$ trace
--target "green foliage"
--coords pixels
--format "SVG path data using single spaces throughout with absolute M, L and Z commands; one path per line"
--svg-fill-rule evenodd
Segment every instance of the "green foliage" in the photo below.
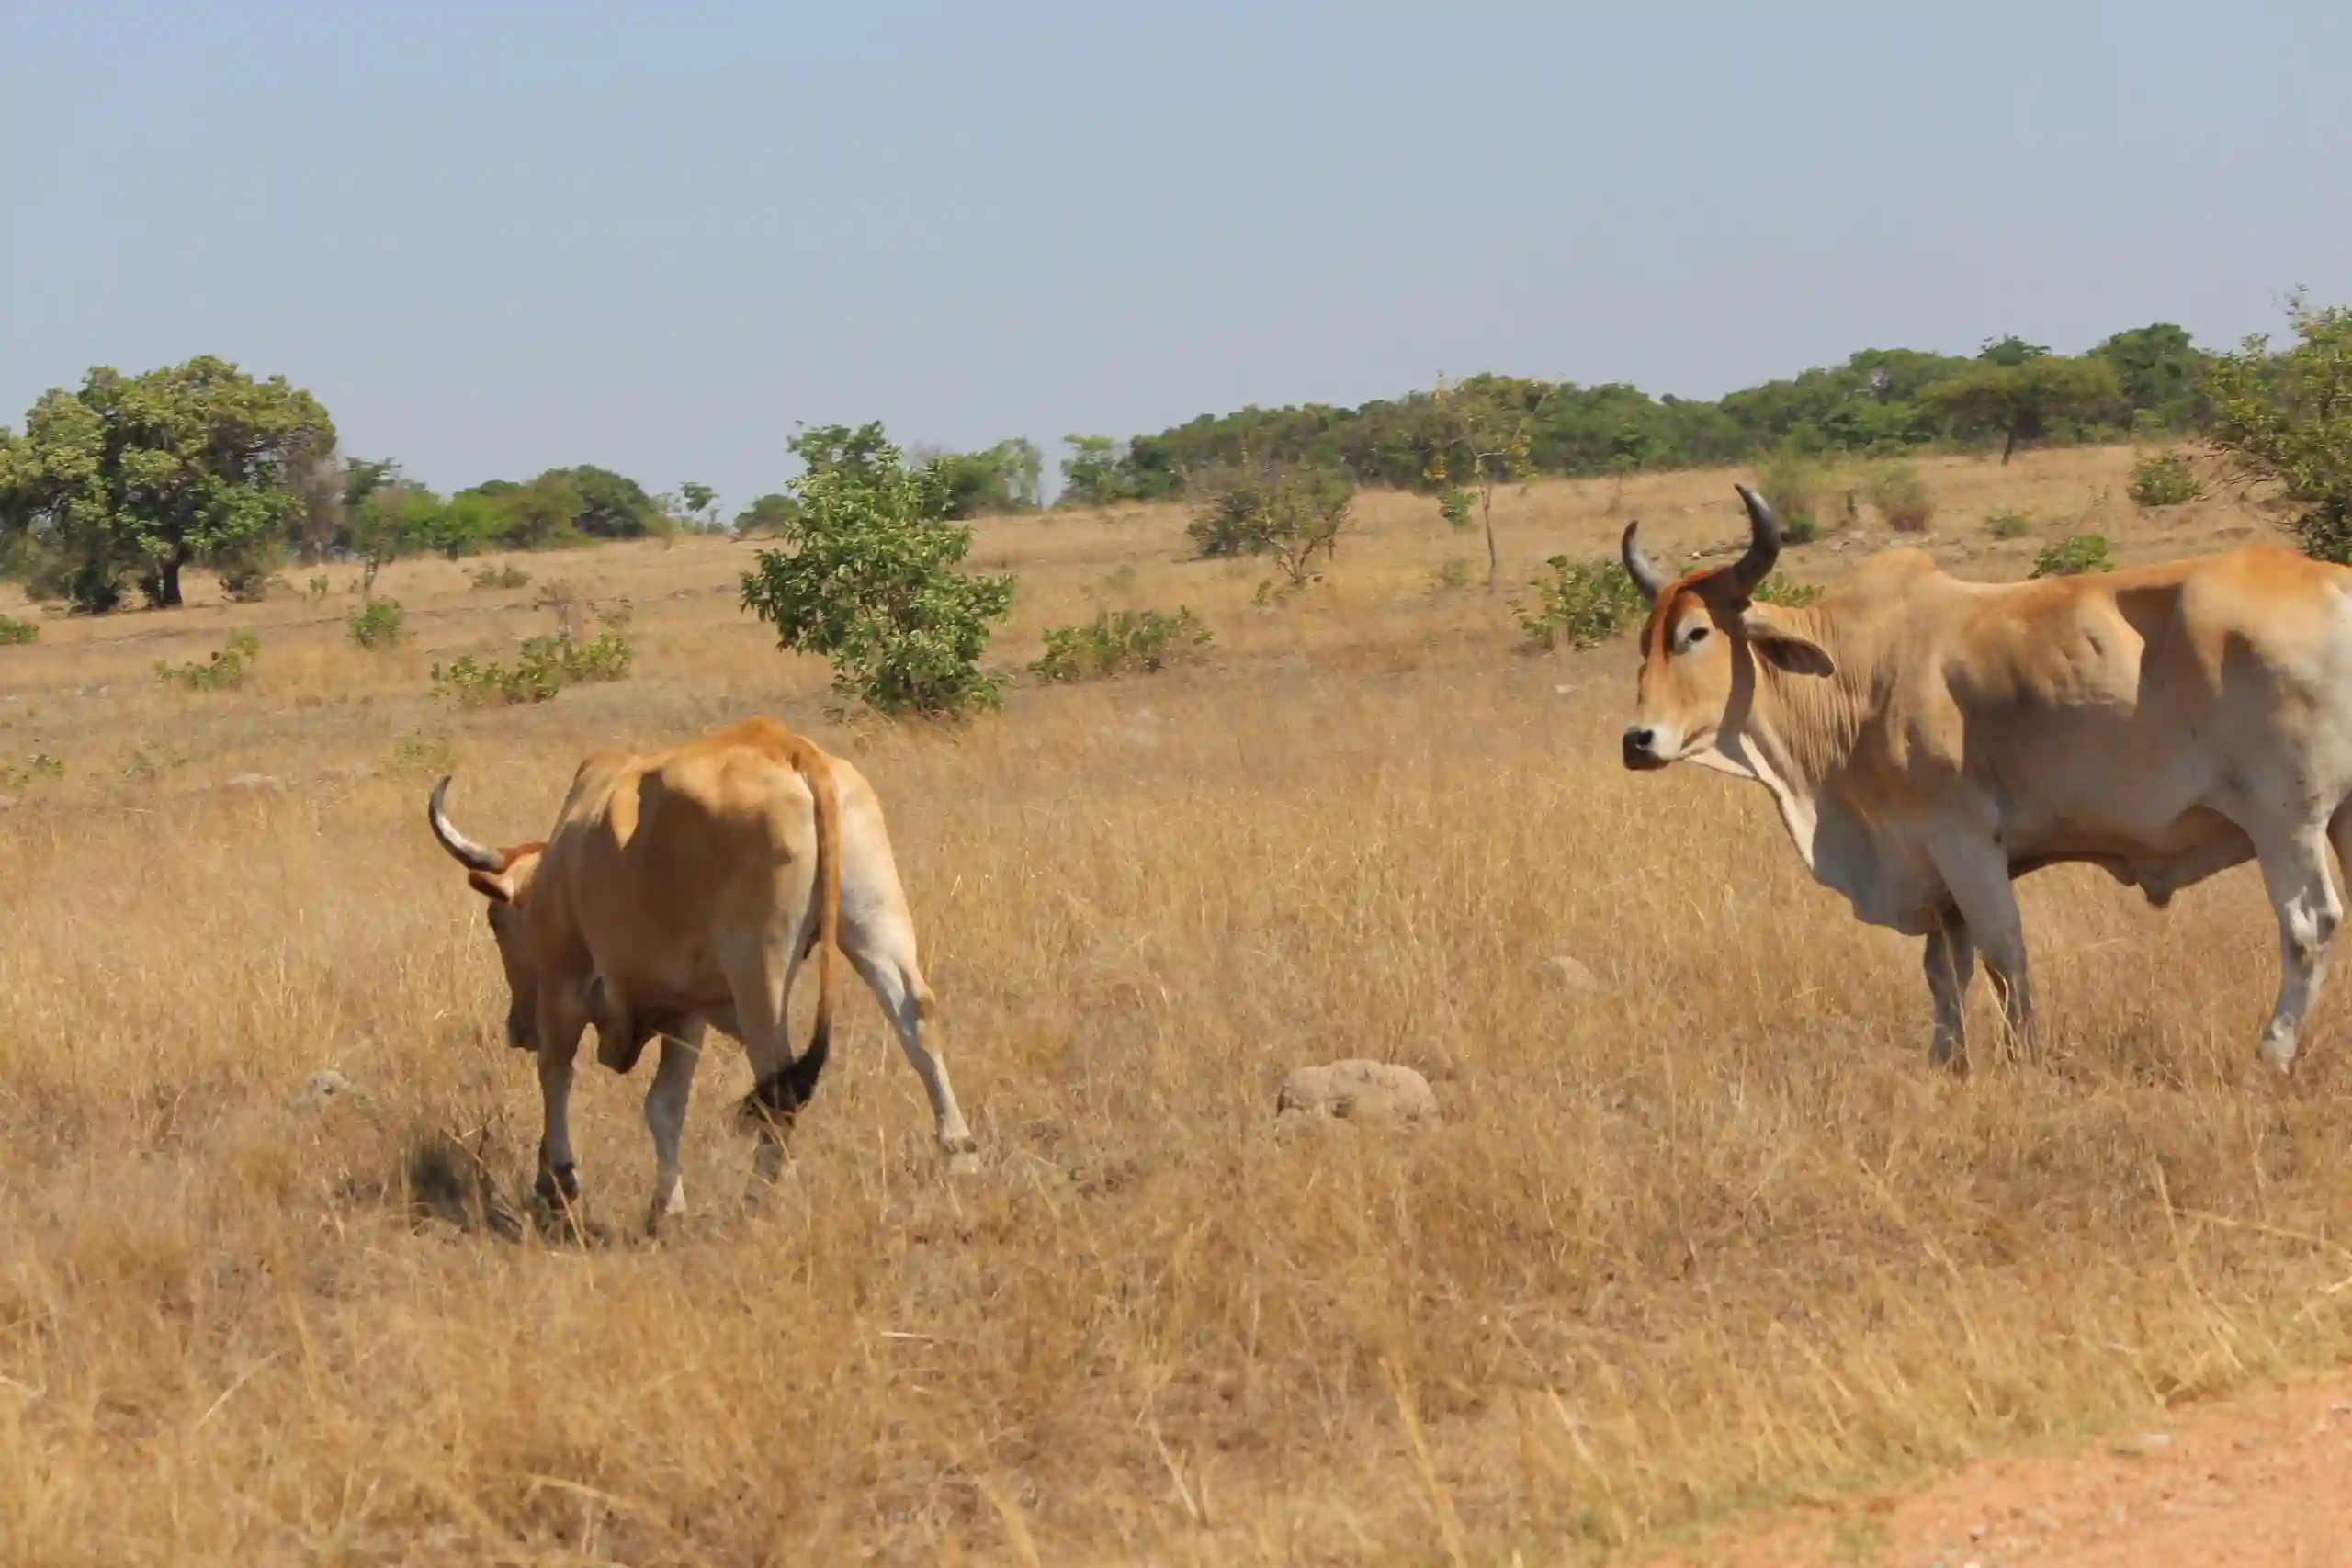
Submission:
M 66 770 L 61 760 L 48 753 L 36 753 L 28 757 L 22 763 L 0 766 L 0 790 L 17 793 L 40 781 L 62 778 Z
M 331 582 L 328 577 L 322 574 L 314 574 L 308 579 L 304 597 L 312 602 L 323 601 L 330 593 Z
M 175 665 L 158 660 L 154 667 L 158 681 L 165 685 L 177 685 L 187 690 L 212 692 L 232 690 L 243 685 L 261 649 L 258 638 L 248 631 L 240 630 L 231 634 L 223 649 L 213 653 L 205 663 L 191 662 Z
M 2152 509 L 2188 503 L 2200 498 L 2204 489 L 2186 452 L 2176 450 L 2148 455 L 2134 462 L 2128 492 L 2136 504 Z
M 1784 446 L 1759 468 L 1757 487 L 1771 507 L 1787 543 L 1802 546 L 1819 537 L 1833 494 L 1833 478 L 1826 465 L 1792 446 Z
M 2186 330 L 2173 323 L 2162 322 L 2113 334 L 2091 352 L 2112 366 L 2124 402 L 2132 412 L 2134 427 L 2158 431 L 2182 431 L 2202 427 L 2211 418 L 2211 407 L 2202 386 L 2213 359 L 2194 346 Z
M 1505 482 L 1522 482 L 1532 475 L 1536 417 L 1551 395 L 1550 389 L 1501 378 L 1477 377 L 1455 383 L 1442 378 L 1429 398 L 1435 440 L 1423 466 L 1422 480 L 1439 489 L 1441 514 L 1458 526 L 1467 516 L 1466 496 L 1459 521 L 1446 502 L 1464 489 L 1476 494 L 1488 554 L 1488 586 L 1491 591 L 1499 573 L 1499 551 L 1493 526 L 1492 502 L 1496 487 Z
M 1210 633 L 1196 621 L 1189 608 L 1181 606 L 1172 617 L 1153 610 L 1100 612 L 1091 624 L 1051 628 L 1045 635 L 1045 655 L 1030 668 L 1041 681 L 1071 682 L 1138 672 L 1157 672 L 1166 665 L 1188 657 L 1213 640 Z
M 403 609 L 398 601 L 389 598 L 372 598 L 352 610 L 347 617 L 347 633 L 351 641 L 363 649 L 380 650 L 397 648 L 406 637 Z
M 2300 295 L 2291 301 L 2290 316 L 2298 342 L 2274 356 L 2265 337 L 2248 337 L 2239 351 L 2217 360 L 2209 381 L 2215 407 L 2211 440 L 2237 476 L 2267 487 L 2302 549 L 2316 558 L 2352 565 L 2352 309 L 2309 309 Z
M 1802 607 L 1813 604 L 1820 599 L 1824 591 L 1822 584 L 1798 583 L 1776 574 L 1767 577 L 1756 589 L 1753 597 L 1758 602 L 1792 607 Z
M 497 566 L 485 564 L 469 574 L 470 584 L 477 590 L 492 591 L 519 589 L 533 581 L 529 572 L 511 564 Z
M 1896 462 L 1880 468 L 1871 473 L 1866 484 L 1867 500 L 1894 531 L 1910 533 L 1925 532 L 1935 514 L 1936 504 L 1932 492 L 1914 466 Z
M 1318 552 L 1327 562 L 1335 557 L 1338 538 L 1349 525 L 1354 489 L 1343 476 L 1325 470 L 1302 469 L 1291 464 L 1245 461 L 1221 465 L 1196 478 L 1191 487 L 1193 516 L 1186 530 L 1199 558 L 1272 555 L 1290 589 L 1302 588 L 1320 576 L 1314 564 Z
M 1136 498 L 1128 444 L 1109 437 L 1069 434 L 1063 438 L 1070 450 L 1060 465 L 1063 482 L 1059 504 L 1103 506 Z
M 1016 437 L 978 453 L 940 455 L 935 460 L 947 488 L 949 515 L 957 519 L 1034 511 L 1039 506 L 1043 456 L 1034 443 Z
M 133 585 L 152 605 L 178 605 L 182 570 L 197 564 L 231 571 L 262 563 L 308 510 L 297 480 L 334 446 L 334 430 L 322 406 L 279 377 L 258 382 L 224 360 L 207 356 L 131 378 L 103 367 L 89 371 L 78 391 L 52 389 L 28 412 L 23 434 L 0 446 L 0 523 L 38 541 L 41 581 L 86 613 L 114 609 Z
M 955 716 L 999 701 L 1002 679 L 978 668 L 994 625 L 1008 614 L 1015 587 L 1012 577 L 969 575 L 960 569 L 972 545 L 971 530 L 949 521 L 947 485 L 935 465 L 910 468 L 876 423 L 854 430 L 833 425 L 808 432 L 793 443 L 807 469 L 793 484 L 798 509 L 779 529 L 780 549 L 762 549 L 741 581 L 742 604 L 775 628 L 781 648 L 818 654 L 833 664 L 835 691 L 888 716 Z
M 1945 419 L 1953 434 L 1965 439 L 1996 435 L 2002 439 L 2002 459 L 2005 464 L 2019 443 L 2050 434 L 2075 435 L 2091 432 L 2123 409 L 2123 394 L 2113 362 L 2098 355 L 2060 356 L 2009 339 L 1988 346 L 1978 367 L 1927 388 L 1926 401 Z
M 2030 577 L 2065 576 L 2109 571 L 2114 569 L 2108 540 L 2098 534 L 2079 534 L 2071 536 L 2045 547 L 2037 556 Z
M 1578 562 L 1563 554 L 1547 558 L 1550 575 L 1532 581 L 1538 596 L 1532 606 L 1518 606 L 1519 619 L 1529 645 L 1547 651 L 1565 646 L 1580 651 L 1600 645 L 1646 615 L 1650 607 L 1619 560 L 1608 558 Z
M 1437 499 L 1441 517 L 1450 527 L 1460 529 L 1468 527 L 1472 521 L 1472 513 L 1477 498 L 1472 491 L 1450 485 L 1439 492 Z
M 761 495 L 736 514 L 733 525 L 735 534 L 742 537 L 773 536 L 778 534 L 797 513 L 797 503 L 788 495 L 778 493 Z
M 0 613 L 0 646 L 28 645 L 39 641 L 40 628 L 37 623 L 17 619 Z
M 1468 587 L 1472 577 L 1472 563 L 1464 558 L 1453 557 L 1444 559 L 1431 574 L 1430 586 L 1433 592 L 1458 591 Z
M 568 684 L 624 680 L 633 665 L 634 650 L 622 632 L 607 630 L 583 644 L 564 631 L 525 640 L 514 666 L 462 656 L 445 668 L 436 662 L 431 672 L 433 695 L 455 700 L 462 708 L 534 704 L 550 700 Z
M 1989 513 L 1984 522 L 1985 532 L 1996 539 L 2007 540 L 2025 537 L 2033 531 L 2033 521 L 2028 513 L 2012 509 L 2000 509 Z
M 391 748 L 390 761 L 392 772 L 434 776 L 446 775 L 454 771 L 456 760 L 455 749 L 446 737 L 419 732 L 401 737 Z

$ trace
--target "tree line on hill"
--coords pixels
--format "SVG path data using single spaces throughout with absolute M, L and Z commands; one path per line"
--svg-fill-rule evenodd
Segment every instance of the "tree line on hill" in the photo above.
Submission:
M 2062 355 L 2012 335 L 1989 343 L 1973 357 L 1902 349 L 1860 351 L 1842 363 L 1732 393 L 1713 402 L 1652 395 L 1623 382 L 1589 387 L 1494 375 L 1354 407 L 1313 404 L 1204 416 L 1148 436 L 1069 436 L 1062 501 L 1081 505 L 1171 498 L 1184 493 L 1187 473 L 1247 460 L 1283 462 L 1340 473 L 1359 485 L 1432 491 L 1464 477 L 1444 459 L 1458 446 L 1465 400 L 1524 425 L 1525 472 L 1573 478 L 1728 463 L 1786 448 L 1808 455 L 1883 456 L 1940 446 L 1999 446 L 2005 457 L 2024 441 L 2086 442 L 2192 433 L 2211 419 L 2203 385 L 2211 360 L 2180 326 L 2162 322 L 2116 333 L 2083 355 Z
M 259 595 L 284 563 L 531 548 L 707 531 L 772 536 L 786 531 L 802 504 L 794 487 L 759 496 L 725 519 L 711 487 L 690 481 L 658 495 L 621 474 L 586 464 L 437 493 L 392 461 L 345 456 L 326 409 L 281 376 L 259 379 L 216 357 L 131 376 L 95 367 L 79 389 L 46 392 L 17 431 L 0 426 L 0 570 L 40 595 L 98 613 L 138 598 L 157 607 L 179 604 L 184 570 L 213 570 L 232 596 Z M 1456 524 L 1503 478 L 1595 475 L 1743 461 L 1765 453 L 1883 455 L 1938 446 L 1995 446 L 2169 435 L 2210 427 L 2215 365 L 2177 325 L 2158 323 L 2118 333 L 2079 356 L 2006 336 L 1972 356 L 1881 349 L 1707 401 L 1653 396 L 1623 383 L 1588 387 L 1488 374 L 1357 407 L 1247 408 L 1129 439 L 1070 435 L 1058 504 L 1097 505 L 1184 497 L 1206 476 L 1270 464 L 1343 482 L 1431 492 Z M 937 476 L 945 516 L 956 519 L 1042 507 L 1043 457 L 1035 444 L 1017 437 L 974 454 L 917 449 L 912 459 Z M 805 472 L 864 462 L 872 427 L 806 426 L 785 444 Z

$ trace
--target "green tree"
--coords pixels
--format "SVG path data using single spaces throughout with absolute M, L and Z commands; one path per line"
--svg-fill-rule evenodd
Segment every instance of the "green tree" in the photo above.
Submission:
M 2059 422 L 2095 423 L 2115 412 L 2122 398 L 2114 366 L 2105 358 L 2060 356 L 2009 339 L 1989 346 L 1980 367 L 1928 387 L 1923 395 L 1960 436 L 2001 435 L 2004 465 L 2021 441 L 2039 439 Z
M 2266 335 L 2247 337 L 2237 352 L 2219 357 L 2207 382 L 2214 406 L 2210 439 L 2238 476 L 2269 488 L 2302 549 L 2317 558 L 2352 565 L 2352 310 L 2342 307 L 2312 310 L 2299 292 L 2289 303 L 2296 344 L 2274 355 Z
M 1536 416 L 1552 394 L 1549 387 L 1531 392 L 1527 383 L 1501 383 L 1495 378 L 1479 377 L 1453 383 L 1442 378 L 1430 399 L 1438 422 L 1437 443 L 1424 471 L 1429 482 L 1444 488 L 1465 487 L 1476 493 L 1489 562 L 1487 588 L 1491 593 L 1498 584 L 1499 554 L 1491 513 L 1495 489 L 1503 482 L 1522 482 L 1531 475 Z
M 762 549 L 741 581 L 742 604 L 776 629 L 780 647 L 819 654 L 833 664 L 835 690 L 889 716 L 953 716 L 999 701 L 1002 679 L 977 667 L 994 626 L 1009 611 L 1015 586 L 1012 576 L 972 576 L 960 570 L 972 543 L 971 530 L 948 520 L 948 489 L 937 466 L 909 467 L 876 423 L 854 428 L 825 425 L 794 442 L 808 468 L 792 485 L 798 511 L 780 522 L 778 549 Z
M 1126 444 L 1107 436 L 1068 434 L 1063 438 L 1070 452 L 1060 463 L 1063 482 L 1061 504 L 1106 506 L 1133 497 L 1134 490 L 1126 471 Z
M 111 610 L 131 582 L 157 607 L 181 604 L 181 572 L 191 564 L 250 571 L 286 536 L 308 507 L 295 477 L 332 450 L 336 436 L 325 409 L 280 377 L 259 382 L 224 360 L 208 356 L 131 378 L 106 367 L 91 369 L 79 390 L 51 389 L 29 412 L 22 439 L 12 446 L 9 513 L 57 563 L 56 581 L 78 609 Z
M 689 480 L 681 482 L 678 491 L 686 516 L 698 530 L 707 531 L 716 526 L 717 492 L 711 486 Z
M 2124 404 L 2133 412 L 2135 424 L 2143 423 L 2166 431 L 2187 430 L 2201 423 L 2206 411 L 2200 389 L 2212 358 L 2196 347 L 2186 330 L 2174 323 L 2161 322 L 2112 334 L 2091 352 L 2113 366 Z
M 734 531 L 741 536 L 773 536 L 780 533 L 785 525 L 797 513 L 798 504 L 791 495 L 780 493 L 760 495 L 736 514 L 733 523 Z
M 1038 507 L 1043 457 L 1035 445 L 1023 438 L 1012 438 L 978 453 L 941 455 L 936 460 L 949 489 L 951 516 L 958 518 L 1030 511 Z

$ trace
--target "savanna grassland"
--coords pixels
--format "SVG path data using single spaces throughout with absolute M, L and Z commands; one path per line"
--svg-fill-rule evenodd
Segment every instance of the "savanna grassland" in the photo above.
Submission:
M 1201 661 L 1145 679 L 1013 691 L 1002 713 L 952 731 L 831 720 L 822 666 L 781 653 L 735 601 L 753 545 L 700 540 L 517 558 L 531 585 L 476 589 L 467 562 L 390 567 L 413 643 L 368 652 L 345 636 L 352 570 L 331 568 L 328 597 L 229 606 L 198 582 L 182 611 L 43 622 L 41 641 L 0 653 L 0 1554 L 12 1563 L 1573 1562 L 1657 1543 L 1726 1513 L 2100 1427 L 2352 1350 L 2352 1089 L 2341 987 L 2318 1011 L 2292 1088 L 2248 1080 L 2276 977 L 2275 926 L 2248 868 L 2154 912 L 2094 872 L 2046 872 L 2023 886 L 2049 1043 L 2035 1066 L 1992 1056 L 1964 1083 L 1930 1070 L 1917 944 L 1860 927 L 1802 872 L 1761 793 L 1707 773 L 1622 772 L 1633 649 L 1528 656 L 1475 536 L 1447 532 L 1426 499 L 1367 496 L 1323 586 L 1261 606 L 1255 565 L 1189 562 L 1172 508 L 986 522 L 974 563 L 1022 578 L 997 658 L 1033 659 L 1044 629 L 1114 607 L 1193 608 L 1216 637 Z M 583 1067 L 574 1116 L 596 1242 L 572 1246 L 493 1223 L 526 1183 L 538 1110 L 529 1061 L 503 1043 L 503 986 L 478 901 L 424 829 L 424 794 L 448 770 L 458 821 L 494 842 L 538 836 L 586 747 L 661 743 L 753 711 L 775 715 L 858 761 L 884 795 L 982 1171 L 944 1179 L 918 1085 L 861 991 L 779 1190 L 748 1215 L 749 1143 L 729 1124 L 749 1074 L 730 1045 L 706 1062 L 686 1142 L 688 1219 L 656 1245 L 636 1239 L 652 1166 L 634 1083 Z M 2047 538 L 2089 528 L 2145 560 L 2264 531 L 2228 499 L 2142 515 L 2126 502 L 2127 450 L 1922 463 L 1940 504 L 1928 545 L 1963 573 L 2017 577 Z M 1740 537 L 1728 471 L 1543 485 L 1497 502 L 1510 582 L 1556 551 L 1600 555 L 1637 512 L 1662 562 Z M 634 673 L 533 706 L 460 712 L 427 694 L 431 665 L 548 630 L 548 581 L 631 609 Z M 1276 1122 L 1274 1088 L 1292 1066 L 1361 1055 L 1420 1067 L 1444 1111 L 1421 1128 Z M 240 627 L 261 641 L 250 680 L 224 693 L 160 685 L 153 662 L 201 660 Z M 1891 537 L 1865 511 L 1855 527 L 1788 554 L 1789 575 L 1820 581 Z M 332 1068 L 353 1092 L 313 1103 L 305 1082 Z M 1998 509 L 2035 519 L 2026 537 L 1987 536 Z

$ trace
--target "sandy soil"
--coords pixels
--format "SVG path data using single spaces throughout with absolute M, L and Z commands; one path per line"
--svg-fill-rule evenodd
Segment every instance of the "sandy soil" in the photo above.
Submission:
M 1680 1555 L 1657 1559 L 1657 1568 L 1802 1568 L 1818 1564 L 1879 1564 L 1890 1568 L 2335 1568 L 2352 1563 L 2352 1379 L 2338 1378 L 2181 1410 L 2172 1421 L 2069 1452 L 2012 1456 L 1982 1461 L 1916 1491 L 1848 1500 L 1764 1526 L 1727 1531 Z

